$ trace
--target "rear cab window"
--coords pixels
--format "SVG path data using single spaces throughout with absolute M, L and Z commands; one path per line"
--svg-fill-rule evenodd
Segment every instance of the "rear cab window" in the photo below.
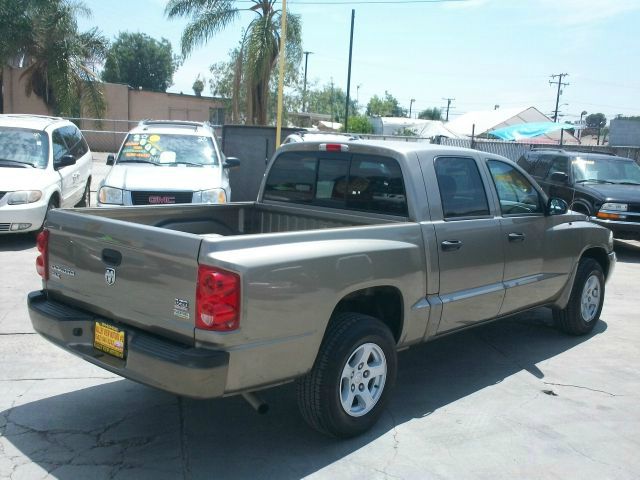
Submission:
M 388 157 L 362 154 L 315 152 L 285 152 L 278 156 L 270 170 L 265 186 L 263 200 L 309 204 L 323 207 L 344 209 L 378 214 L 408 217 L 408 210 L 404 183 L 400 166 L 396 160 Z
M 444 219 L 449 220 L 486 216 L 490 214 L 486 192 L 475 159 L 466 157 L 437 157 L 435 161 L 435 168 L 441 199 Z

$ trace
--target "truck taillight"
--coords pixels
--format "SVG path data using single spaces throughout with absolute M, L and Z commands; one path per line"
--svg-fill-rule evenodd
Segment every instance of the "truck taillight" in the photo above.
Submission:
M 231 331 L 239 328 L 240 318 L 240 278 L 237 274 L 217 268 L 200 265 L 198 271 L 198 280 L 196 294 L 196 316 L 195 327 L 201 329 L 217 331 Z
M 348 152 L 349 150 L 349 146 L 345 144 L 327 144 L 323 143 L 319 145 L 319 151 L 336 152 Z
M 49 231 L 45 229 L 38 234 L 36 244 L 39 254 L 36 260 L 36 268 L 37 272 L 44 280 L 48 280 L 48 249 Z

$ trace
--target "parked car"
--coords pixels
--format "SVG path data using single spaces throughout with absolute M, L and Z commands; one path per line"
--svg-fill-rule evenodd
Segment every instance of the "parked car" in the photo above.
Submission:
M 559 149 L 534 149 L 521 157 L 518 162 L 542 187 L 548 195 L 564 199 L 569 205 L 570 209 L 588 216 L 595 222 L 612 230 L 616 238 L 640 239 L 640 167 L 634 160 L 613 155 L 589 153 Z
M 175 204 L 190 203 L 227 203 L 231 198 L 228 169 L 239 165 L 239 160 L 235 158 L 226 158 L 219 147 L 214 132 L 208 123 L 181 121 L 156 121 L 148 120 L 142 122 L 128 133 L 116 157 L 109 155 L 106 163 L 113 166 L 100 185 L 98 192 L 98 206 Z
M 297 143 L 305 141 L 332 142 L 340 142 L 358 140 L 360 137 L 355 134 L 314 131 L 301 130 L 301 131 L 288 135 L 282 143 L 282 145 L 293 143 Z
M 0 233 L 18 233 L 40 230 L 48 211 L 54 207 L 89 206 L 92 165 L 92 156 L 88 146 L 81 132 L 73 123 L 58 117 L 12 114 L 0 115 Z
M 369 429 L 384 411 L 396 381 L 397 350 L 535 307 L 552 307 L 559 329 L 574 335 L 588 334 L 598 321 L 605 295 L 605 283 L 616 262 L 611 232 L 568 210 L 565 201 L 547 197 L 521 168 L 503 157 L 473 150 L 420 143 L 359 141 L 342 143 L 306 142 L 289 144 L 278 150 L 269 165 L 256 202 L 219 205 L 168 205 L 155 208 L 53 210 L 38 243 L 40 254 L 36 263 L 44 288 L 29 295 L 29 311 L 34 330 L 64 349 L 119 375 L 180 395 L 203 399 L 241 394 L 254 406 L 263 406 L 254 391 L 296 380 L 299 407 L 305 420 L 316 430 L 338 437 L 354 436 Z

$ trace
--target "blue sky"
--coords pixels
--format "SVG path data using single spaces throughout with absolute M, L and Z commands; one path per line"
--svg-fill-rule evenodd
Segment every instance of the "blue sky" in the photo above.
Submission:
M 332 77 L 335 85 L 346 89 L 350 19 L 352 9 L 356 10 L 351 93 L 364 106 L 373 94 L 383 95 L 386 89 L 407 109 L 413 97 L 413 112 L 445 105 L 444 97 L 454 98 L 451 116 L 475 110 L 493 109 L 496 104 L 504 108 L 535 106 L 548 115 L 555 106 L 555 88 L 548 83 L 550 74 L 569 73 L 561 100 L 564 120 L 577 120 L 583 110 L 590 113 L 603 112 L 609 119 L 617 114 L 640 116 L 640 0 L 474 0 L 438 3 L 391 2 L 380 4 L 341 0 L 287 0 L 287 10 L 302 16 L 303 48 L 315 53 L 309 56 L 308 79 L 318 85 L 329 83 Z M 165 0 L 85 0 L 93 14 L 91 18 L 79 20 L 81 30 L 96 26 L 111 40 L 121 31 L 140 31 L 156 38 L 167 37 L 178 52 L 185 20 L 167 20 L 164 15 Z M 191 86 L 197 75 L 209 77 L 208 65 L 227 59 L 229 50 L 235 46 L 251 14 L 247 13 L 223 32 L 193 52 L 174 77 L 174 84 L 169 91 L 192 93 Z

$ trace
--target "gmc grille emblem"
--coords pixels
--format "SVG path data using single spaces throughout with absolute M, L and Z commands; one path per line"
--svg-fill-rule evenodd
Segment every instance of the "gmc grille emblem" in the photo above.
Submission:
M 175 204 L 175 196 L 149 196 L 148 200 L 150 204 Z

